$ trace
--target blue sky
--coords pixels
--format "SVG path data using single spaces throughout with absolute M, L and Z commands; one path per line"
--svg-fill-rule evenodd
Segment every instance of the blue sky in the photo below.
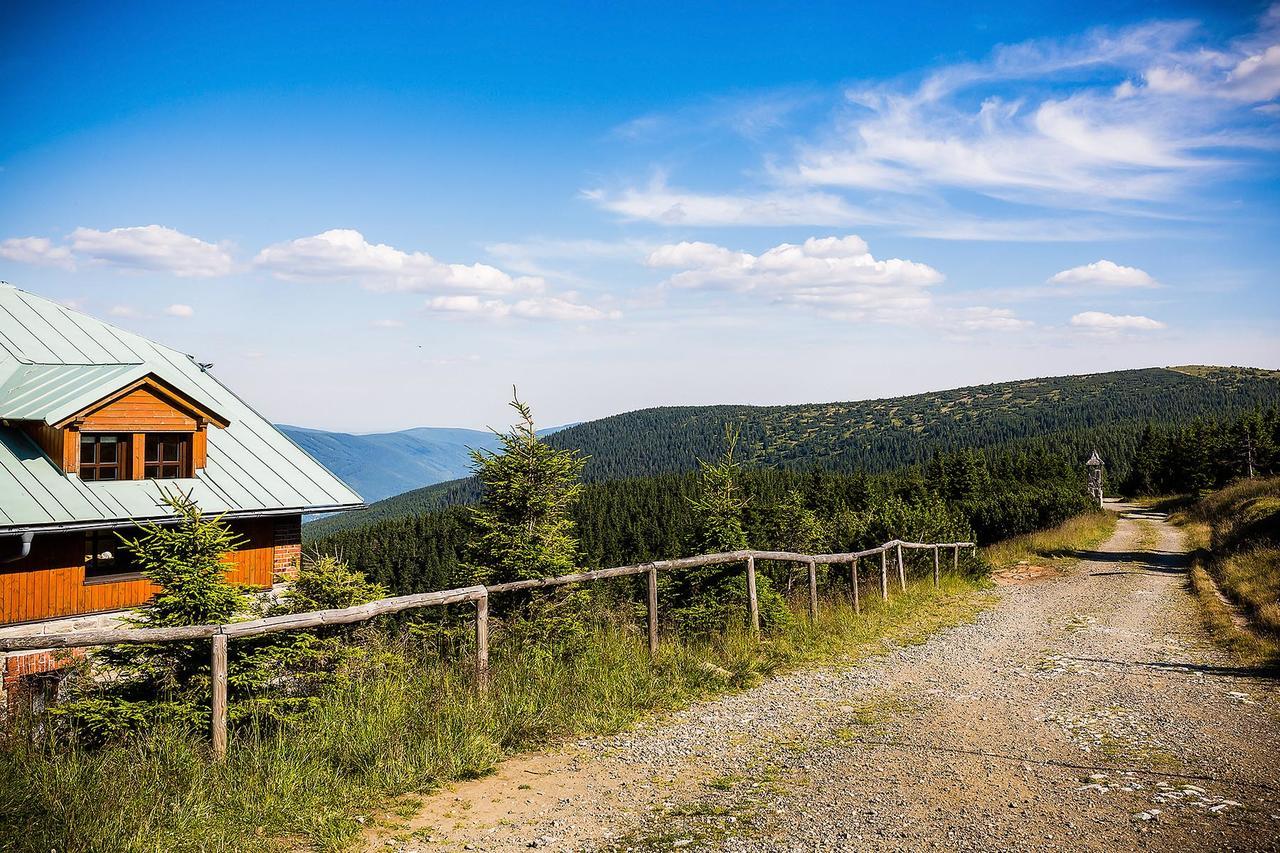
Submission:
M 855 399 L 1021 377 L 1193 362 L 1278 366 L 1280 8 L 1251 3 L 1029 3 L 1001 4 L 664 4 L 368 4 L 230 4 L 194 11 L 177 4 L 8 4 L 0 33 L 0 277 L 213 361 L 216 373 L 276 421 L 365 432 L 411 426 L 500 424 L 513 382 L 545 423 L 580 420 L 651 405 L 726 402 L 776 403 Z

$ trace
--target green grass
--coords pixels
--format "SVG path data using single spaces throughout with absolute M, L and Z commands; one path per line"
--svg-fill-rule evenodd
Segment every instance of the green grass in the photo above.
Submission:
M 204 733 L 164 727 L 93 751 L 67 744 L 32 743 L 13 730 L 0 747 L 0 848 L 9 851 L 146 851 L 343 849 L 354 844 L 371 821 L 397 822 L 389 808 L 397 796 L 488 773 L 504 755 L 575 736 L 621 730 L 643 715 L 681 707 L 698 698 L 745 687 L 790 667 L 837 661 L 847 663 L 883 650 L 883 642 L 916 643 L 938 629 L 972 618 L 987 600 L 977 580 L 946 575 L 938 591 L 929 582 L 917 583 L 885 605 L 872 598 L 857 616 L 843 600 L 824 601 L 815 623 L 800 615 L 788 626 L 759 641 L 739 627 L 711 640 L 663 642 L 651 663 L 639 628 L 622 619 L 600 619 L 582 650 L 565 660 L 522 644 L 496 645 L 488 695 L 478 696 L 467 664 L 429 656 L 394 639 L 372 640 L 362 663 L 339 685 L 329 688 L 311 716 L 284 729 L 235 731 L 225 763 L 211 762 Z M 732 674 L 727 678 L 707 673 L 707 662 Z
M 1053 528 L 1012 538 L 983 549 L 986 560 L 996 569 L 1008 568 L 1023 562 L 1035 562 L 1054 564 L 1073 562 L 1080 551 L 1096 548 L 1111 536 L 1116 526 L 1116 514 L 1108 511 L 1082 513 Z
M 1171 518 L 1183 526 L 1195 552 L 1189 583 L 1201 604 L 1210 634 L 1222 645 L 1246 660 L 1275 660 L 1280 656 L 1280 477 L 1245 480 L 1185 503 Z M 1248 618 L 1249 625 L 1242 628 L 1215 592 L 1215 587 Z

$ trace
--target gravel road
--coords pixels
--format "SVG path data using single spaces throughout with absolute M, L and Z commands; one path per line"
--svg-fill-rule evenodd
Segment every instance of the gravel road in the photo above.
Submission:
M 1280 683 L 1260 673 L 1238 668 L 1209 643 L 1186 585 L 1183 535 L 1157 514 L 1118 504 L 1122 514 L 1111 540 L 1057 577 L 1000 587 L 998 603 L 975 621 L 852 667 L 789 673 L 740 694 L 705 702 L 616 736 L 596 738 L 505 762 L 496 774 L 434 794 L 397 840 L 370 833 L 373 850 L 846 850 L 1280 850 Z

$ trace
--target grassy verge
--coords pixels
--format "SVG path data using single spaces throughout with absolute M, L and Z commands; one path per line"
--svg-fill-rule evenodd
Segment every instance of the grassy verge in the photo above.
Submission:
M 1057 527 L 1016 537 L 983 549 L 986 560 L 996 569 L 1004 569 L 1026 562 L 1036 562 L 1062 568 L 1078 559 L 1080 552 L 1096 548 L 1110 537 L 1116 526 L 1116 514 L 1108 511 L 1084 513 L 1069 519 Z
M 926 580 L 884 604 L 872 596 L 857 617 L 845 601 L 825 601 L 814 623 L 799 614 L 792 624 L 759 642 L 740 628 L 706 641 L 665 641 L 651 663 L 640 631 L 627 620 L 606 618 L 594 622 L 589 638 L 569 657 L 535 646 L 511 644 L 495 648 L 489 694 L 478 696 L 465 663 L 430 655 L 397 639 L 372 639 L 360 666 L 327 692 L 306 720 L 283 729 L 235 732 L 226 763 L 210 762 L 204 733 L 165 727 L 94 751 L 9 737 L 0 749 L 0 848 L 16 851 L 92 851 L 344 849 L 356 841 L 374 813 L 399 794 L 428 791 L 445 782 L 485 774 L 505 755 L 576 735 L 617 731 L 647 713 L 677 708 L 696 699 L 743 687 L 788 668 L 821 661 L 852 661 L 883 649 L 882 642 L 917 643 L 938 629 L 972 618 L 986 601 L 980 581 L 947 575 L 938 591 Z
M 1184 527 L 1194 552 L 1190 584 L 1202 606 L 1207 626 L 1217 642 L 1244 659 L 1275 662 L 1280 656 L 1280 477 L 1244 481 L 1208 494 L 1196 501 L 1186 501 L 1170 518 Z M 1243 625 L 1235 613 L 1235 608 L 1248 619 Z

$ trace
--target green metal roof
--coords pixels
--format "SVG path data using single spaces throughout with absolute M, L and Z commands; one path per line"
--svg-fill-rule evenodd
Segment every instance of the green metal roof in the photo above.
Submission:
M 189 356 L 27 292 L 0 283 L 0 419 L 57 422 L 146 375 L 153 375 L 179 392 L 231 421 L 226 429 L 208 428 L 207 465 L 192 479 L 86 482 L 65 473 L 18 427 L 0 425 L 0 533 L 28 529 L 95 526 L 119 520 L 163 518 L 170 513 L 158 503 L 161 486 L 176 486 L 189 492 L 207 513 L 258 514 L 352 508 L 362 505 L 361 497 L 297 446 Z

